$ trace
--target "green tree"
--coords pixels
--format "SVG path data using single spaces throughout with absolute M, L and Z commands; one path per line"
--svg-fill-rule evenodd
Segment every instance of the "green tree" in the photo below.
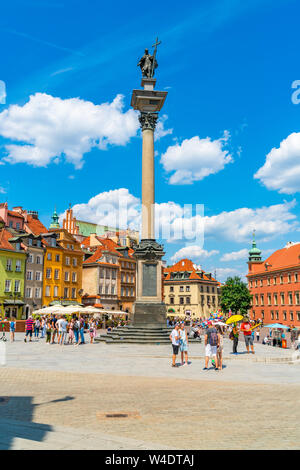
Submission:
M 231 308 L 232 313 L 237 313 L 246 314 L 250 307 L 252 299 L 247 286 L 241 279 L 240 277 L 237 276 L 233 277 L 229 277 L 226 281 L 225 285 L 221 287 L 221 293 L 220 304 L 223 312 L 228 313 Z

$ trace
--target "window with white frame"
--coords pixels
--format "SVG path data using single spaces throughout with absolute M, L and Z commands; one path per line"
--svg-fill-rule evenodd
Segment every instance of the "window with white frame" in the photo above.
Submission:
M 51 270 L 52 269 L 48 268 L 46 270 L 46 278 L 49 279 L 51 278 Z
M 33 277 L 32 274 L 33 276 L 33 272 L 31 271 L 27 271 L 26 274 L 26 280 L 31 281 L 32 281 Z
M 72 282 L 77 282 L 77 273 L 76 272 L 72 272 Z
M 25 297 L 27 298 L 31 298 L 32 296 L 32 289 L 29 287 L 28 286 L 25 290 Z
M 42 264 L 41 260 L 42 260 L 41 256 L 37 255 L 36 258 L 36 264 Z
M 72 260 L 74 268 L 75 267 L 77 266 L 77 258 L 73 258 Z
M 70 275 L 70 274 L 67 270 L 64 275 L 64 279 L 65 281 L 69 281 Z
M 41 288 L 35 288 L 35 298 L 40 299 L 41 297 Z
M 50 297 L 50 286 L 46 286 L 45 289 L 45 295 L 46 297 Z
M 20 292 L 20 288 L 21 284 L 20 280 L 15 280 L 14 291 L 16 293 Z
M 35 280 L 38 281 L 42 281 L 42 272 L 38 271 L 36 271 L 35 276 Z
M 16 262 L 16 272 L 21 272 L 21 267 L 22 263 L 21 260 L 17 259 Z
M 54 286 L 54 297 L 58 297 L 58 286 Z
M 76 288 L 72 288 L 72 298 L 75 299 L 76 297 Z
M 5 282 L 5 292 L 10 292 L 11 290 L 11 282 L 13 281 L 6 279 Z

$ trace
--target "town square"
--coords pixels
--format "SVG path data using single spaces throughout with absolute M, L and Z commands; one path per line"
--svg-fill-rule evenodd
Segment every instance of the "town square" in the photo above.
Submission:
M 0 86 L 0 450 L 100 450 L 104 465 L 122 465 L 135 468 L 150 465 L 198 466 L 202 451 L 300 450 L 300 230 L 298 201 L 300 162 L 300 146 L 297 67 L 294 55 L 297 50 L 299 6 L 295 0 L 244 2 L 221 0 L 194 2 L 174 10 L 168 0 L 158 13 L 154 6 L 119 2 L 115 5 L 89 0 L 84 4 L 76 0 L 58 2 L 14 0 L 4 7 L 7 26 L 0 31 L 7 46 Z M 278 48 L 278 29 L 286 31 Z M 274 75 L 275 63 L 284 64 Z

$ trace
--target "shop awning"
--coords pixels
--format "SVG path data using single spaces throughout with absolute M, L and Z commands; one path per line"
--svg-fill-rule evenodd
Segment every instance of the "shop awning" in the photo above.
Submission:
M 4 305 L 20 305 L 18 306 L 24 305 L 24 302 L 20 300 L 5 299 L 3 302 Z

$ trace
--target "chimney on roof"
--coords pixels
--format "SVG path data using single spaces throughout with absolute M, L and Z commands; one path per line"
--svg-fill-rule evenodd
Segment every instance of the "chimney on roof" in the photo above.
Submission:
M 27 211 L 28 216 L 29 215 L 34 219 L 38 220 L 38 212 L 36 211 Z
M 91 233 L 90 236 L 90 245 L 91 247 L 95 246 L 99 246 L 101 244 L 98 239 L 96 233 Z

